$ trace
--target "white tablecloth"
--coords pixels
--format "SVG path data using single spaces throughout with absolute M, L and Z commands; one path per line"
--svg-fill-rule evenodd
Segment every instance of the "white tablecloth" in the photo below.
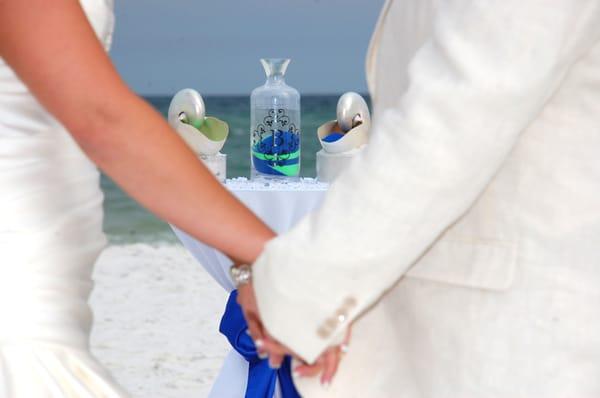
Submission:
M 321 202 L 329 185 L 310 179 L 304 179 L 289 182 L 281 181 L 252 181 L 242 178 L 226 181 L 226 187 L 270 227 L 279 234 L 288 230 L 305 215 L 315 209 Z M 233 290 L 234 286 L 228 272 L 231 262 L 227 257 L 215 249 L 200 242 L 177 228 L 173 227 L 174 232 L 182 243 L 216 281 L 229 292 Z M 213 398 L 236 398 L 243 397 L 246 387 L 248 364 L 236 351 L 232 350 L 226 359 L 209 397 Z M 276 393 L 275 398 L 280 394 Z

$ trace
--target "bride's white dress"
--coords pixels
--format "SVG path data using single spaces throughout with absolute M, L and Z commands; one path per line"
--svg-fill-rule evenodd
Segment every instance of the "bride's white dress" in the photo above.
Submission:
M 88 338 L 92 318 L 87 299 L 92 287 L 91 276 L 93 266 L 106 241 L 102 231 L 102 193 L 99 187 L 99 172 L 69 135 L 41 106 L 0 57 L 0 398 L 93 397 L 127 397 L 124 393 L 88 352 Z M 113 26 L 112 0 L 82 0 L 82 4 L 97 34 L 108 48 Z

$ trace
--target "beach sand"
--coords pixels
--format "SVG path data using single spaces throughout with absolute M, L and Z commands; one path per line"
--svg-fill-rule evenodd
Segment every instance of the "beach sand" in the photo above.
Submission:
M 227 341 L 218 333 L 218 323 L 225 304 L 226 293 L 179 244 L 163 244 L 156 246 L 144 244 L 109 246 L 101 255 L 94 272 L 95 288 L 90 299 L 95 318 L 91 339 L 92 351 L 104 366 L 109 369 L 118 382 L 135 398 L 159 397 L 164 398 L 200 398 L 206 396 L 229 348 Z

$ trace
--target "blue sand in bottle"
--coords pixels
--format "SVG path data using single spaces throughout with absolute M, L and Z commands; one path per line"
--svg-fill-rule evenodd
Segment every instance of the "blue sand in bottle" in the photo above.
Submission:
M 263 160 L 253 156 L 253 162 L 255 169 L 259 172 L 263 174 L 275 175 L 280 176 L 286 176 L 290 177 L 298 175 L 299 165 L 297 161 L 292 164 L 289 163 L 292 161 L 284 161 L 283 163 L 277 162 L 276 163 L 270 160 Z M 285 169 L 283 168 L 288 167 Z
M 253 147 L 253 165 L 258 172 L 265 174 L 287 176 L 295 176 L 299 175 L 300 165 L 300 137 L 299 133 L 278 130 L 276 133 L 265 138 Z
M 338 141 L 339 140 L 344 137 L 344 134 L 343 134 L 339 132 L 332 132 L 332 133 L 322 139 L 324 141 L 329 143 Z

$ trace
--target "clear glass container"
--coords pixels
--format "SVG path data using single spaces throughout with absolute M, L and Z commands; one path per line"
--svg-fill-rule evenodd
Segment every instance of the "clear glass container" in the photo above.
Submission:
M 285 83 L 285 74 L 291 59 L 262 59 L 261 62 L 267 76 L 266 84 L 255 89 L 251 95 L 251 178 L 261 177 L 280 178 L 291 178 L 298 177 L 300 172 L 301 137 L 300 120 L 300 95 L 298 91 Z

